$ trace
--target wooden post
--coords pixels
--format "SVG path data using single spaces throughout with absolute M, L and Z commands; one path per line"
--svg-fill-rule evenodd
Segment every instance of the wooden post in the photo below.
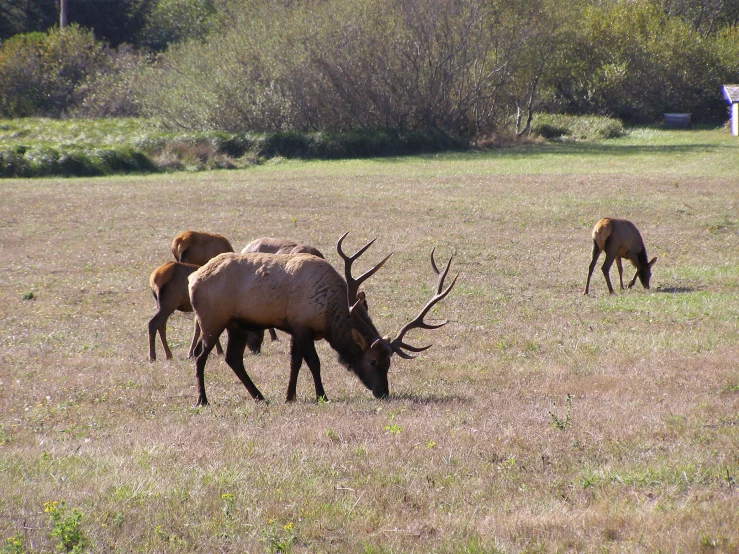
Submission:
M 60 28 L 63 29 L 67 26 L 67 0 L 59 0 L 60 4 Z

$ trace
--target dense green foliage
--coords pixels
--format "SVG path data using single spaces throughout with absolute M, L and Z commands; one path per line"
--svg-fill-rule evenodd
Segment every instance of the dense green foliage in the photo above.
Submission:
M 140 67 L 134 54 L 124 48 L 114 52 L 93 38 L 93 33 L 74 25 L 61 32 L 57 27 L 46 33 L 34 33 L 16 36 L 3 43 L 0 49 L 0 114 L 16 117 L 39 116 L 57 117 L 82 112 L 91 115 L 129 115 L 135 111 L 130 86 L 125 86 L 132 80 L 134 72 Z
M 89 0 L 90 9 L 81 15 L 79 2 L 70 1 L 70 20 L 76 23 L 62 31 L 49 27 L 48 17 L 14 0 L 0 11 L 0 37 L 18 29 L 47 31 L 18 35 L 0 43 L 0 117 L 46 116 L 67 117 L 147 116 L 170 130 L 235 132 L 365 132 L 384 129 L 480 138 L 509 128 L 521 134 L 530 131 L 534 112 L 612 116 L 629 123 L 658 122 L 664 112 L 690 112 L 694 121 L 718 123 L 726 119 L 726 107 L 721 95 L 721 85 L 739 81 L 739 0 L 707 0 L 699 4 L 685 0 L 327 0 L 308 2 L 260 0 L 137 0 L 132 2 Z

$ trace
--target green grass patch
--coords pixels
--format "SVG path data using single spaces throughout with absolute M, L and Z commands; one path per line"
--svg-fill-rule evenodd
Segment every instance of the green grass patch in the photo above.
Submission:
M 536 113 L 532 121 L 531 132 L 550 140 L 569 141 L 591 141 L 616 138 L 624 136 L 626 132 L 621 121 L 617 119 L 600 116 L 580 116 L 553 114 Z
M 155 171 L 226 169 L 244 168 L 275 157 L 313 159 L 364 158 L 437 152 L 464 148 L 466 143 L 441 131 L 415 132 L 386 129 L 329 133 L 324 132 L 228 133 L 219 131 L 182 133 L 163 130 L 150 121 L 134 119 L 62 120 L 27 118 L 0 122 L 0 177 L 97 176 L 125 173 L 146 173 Z

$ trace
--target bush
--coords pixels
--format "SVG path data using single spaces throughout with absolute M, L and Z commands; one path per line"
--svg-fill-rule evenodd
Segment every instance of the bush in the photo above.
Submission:
M 208 32 L 211 20 L 215 14 L 215 8 L 213 0 L 156 0 L 148 12 L 144 26 L 139 32 L 136 38 L 136 43 L 156 51 L 163 51 L 170 45 L 189 39 L 202 40 Z
M 317 3 L 254 1 L 245 4 L 234 1 L 233 17 L 203 42 L 194 40 L 169 49 L 141 82 L 143 113 L 162 120 L 169 128 L 192 130 L 217 129 L 235 132 L 346 131 L 389 128 L 416 131 L 439 128 L 452 135 L 468 137 L 491 129 L 506 117 L 504 87 L 510 80 L 520 48 L 520 36 L 526 36 L 533 15 L 514 2 L 492 3 L 482 0 L 329 0 Z M 283 148 L 306 150 L 301 137 L 282 136 L 281 141 L 299 141 Z
M 727 33 L 705 36 L 677 17 L 669 17 L 656 1 L 636 0 L 631 2 L 607 2 L 589 5 L 582 13 L 578 31 L 567 45 L 557 55 L 543 86 L 543 102 L 540 109 L 552 112 L 611 115 L 629 123 L 647 123 L 659 120 L 664 112 L 691 112 L 695 121 L 722 121 L 726 111 L 720 92 L 721 84 L 736 80 L 736 41 L 724 41 Z M 723 57 L 724 50 L 732 53 Z
M 133 96 L 133 77 L 139 71 L 140 59 L 129 47 L 114 52 L 95 40 L 92 32 L 73 25 L 63 30 L 55 28 L 45 34 L 39 33 L 16 36 L 0 45 L 0 117 L 48 116 L 55 117 L 75 113 L 91 116 L 107 116 L 134 115 L 138 109 Z
M 547 139 L 581 140 L 583 141 L 616 138 L 624 135 L 625 131 L 621 121 L 613 118 L 593 116 L 575 116 L 538 113 L 534 116 L 531 127 L 531 133 Z

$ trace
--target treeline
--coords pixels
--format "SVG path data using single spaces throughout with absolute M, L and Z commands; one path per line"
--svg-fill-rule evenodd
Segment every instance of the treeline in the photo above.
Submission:
M 727 118 L 720 85 L 739 81 L 739 0 L 296 0 L 69 0 L 71 26 L 61 31 L 48 18 L 55 9 L 40 9 L 45 1 L 5 0 L 0 15 L 0 116 L 104 117 L 141 116 L 155 119 L 170 129 L 246 132 L 369 130 L 373 129 L 440 130 L 458 137 L 485 137 L 506 128 L 525 133 L 535 112 L 605 115 L 636 123 L 657 121 L 664 112 L 691 112 L 695 121 L 717 123 Z

